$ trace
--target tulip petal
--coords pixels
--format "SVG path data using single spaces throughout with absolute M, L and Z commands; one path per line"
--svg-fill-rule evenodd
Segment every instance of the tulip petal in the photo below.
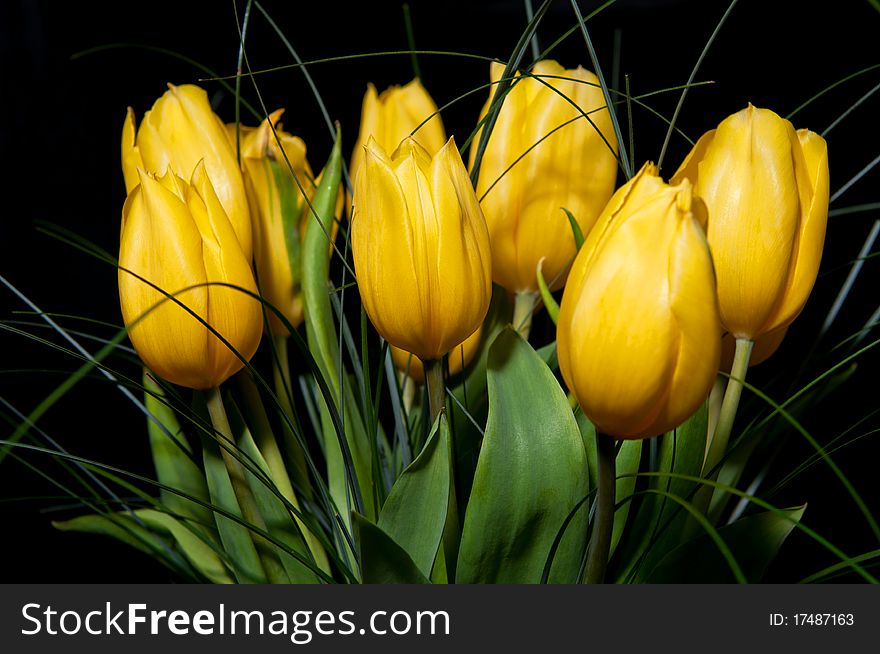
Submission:
M 216 192 L 233 226 L 246 257 L 250 259 L 252 251 L 252 235 L 246 195 L 234 148 L 228 136 L 226 127 L 212 110 L 205 91 L 194 85 L 169 85 L 169 89 L 145 115 L 137 136 L 137 141 L 144 164 L 148 170 L 162 175 L 169 167 L 186 179 L 190 178 L 198 162 L 203 160 Z
M 138 275 L 168 293 L 204 318 L 202 308 L 206 306 L 207 292 L 199 232 L 182 200 L 149 175 L 141 174 L 139 187 L 127 199 L 124 209 L 125 223 L 121 238 L 119 262 L 119 291 L 124 322 L 131 327 L 129 335 L 142 360 L 159 376 L 192 388 L 205 388 L 211 385 L 210 375 L 204 371 L 206 329 L 189 312 L 133 275 Z
M 829 202 L 829 182 L 827 144 L 822 137 L 808 130 L 798 130 L 797 135 L 803 154 L 803 164 L 809 180 L 800 184 L 802 191 L 800 220 L 794 248 L 792 266 L 784 295 L 775 310 L 761 330 L 765 333 L 777 330 L 791 323 L 802 310 L 811 292 L 817 276 L 824 244 Z
M 368 315 L 379 333 L 402 349 L 427 356 L 420 342 L 420 335 L 409 328 L 413 321 L 420 325 L 425 324 L 424 306 L 412 299 L 423 297 L 413 244 L 414 237 L 408 215 L 407 199 L 388 158 L 380 145 L 371 140 L 365 148 L 364 159 L 355 181 L 355 202 L 352 223 L 352 249 L 361 298 Z M 400 298 L 409 298 L 405 305 Z
M 121 151 L 121 158 L 123 174 L 127 195 L 139 182 L 137 170 L 145 168 L 138 148 L 136 142 L 136 123 L 134 111 L 130 106 L 127 110 L 122 132 Z

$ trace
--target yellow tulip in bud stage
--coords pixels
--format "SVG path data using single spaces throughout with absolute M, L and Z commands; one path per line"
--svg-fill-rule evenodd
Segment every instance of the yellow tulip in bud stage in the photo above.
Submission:
M 482 327 L 478 327 L 476 331 L 472 334 L 462 343 L 451 350 L 448 357 L 449 377 L 454 376 L 461 372 L 472 360 L 480 345 L 482 333 Z M 405 374 L 417 384 L 425 384 L 425 373 L 423 364 L 419 358 L 406 351 L 400 349 L 392 345 L 391 352 L 393 361 L 398 370 Z
M 378 94 L 374 85 L 370 83 L 363 100 L 359 135 L 353 153 L 349 172 L 352 180 L 356 178 L 358 170 L 364 158 L 364 148 L 371 137 L 388 153 L 393 152 L 401 142 L 418 128 L 412 136 L 432 157 L 443 147 L 446 141 L 445 131 L 435 103 L 417 78 L 403 86 L 393 86 Z M 432 115 L 431 119 L 423 125 L 421 124 Z
M 587 238 L 572 267 L 561 304 L 557 330 L 558 359 L 562 375 L 588 417 L 601 432 L 617 438 L 642 438 L 657 435 L 677 426 L 693 414 L 710 392 L 718 369 L 721 335 L 712 262 L 703 229 L 707 215 L 703 204 L 693 193 L 688 180 L 673 187 L 664 183 L 653 165 L 649 164 L 615 193 Z
M 406 138 L 390 157 L 377 141 L 370 139 L 364 150 L 364 158 L 355 180 L 351 236 L 355 270 L 364 307 L 376 330 L 392 345 L 411 353 L 426 362 L 439 359 L 467 338 L 480 326 L 487 311 L 491 294 L 491 264 L 487 229 L 472 186 L 453 139 L 449 140 L 433 157 L 412 138 Z
M 253 225 L 255 262 L 261 292 L 268 302 L 278 309 L 295 328 L 303 321 L 303 307 L 301 293 L 301 245 L 308 216 L 306 196 L 311 199 L 315 190 L 313 173 L 306 159 L 306 147 L 302 139 L 284 132 L 278 122 L 283 110 L 274 111 L 257 129 L 242 128 L 240 139 L 241 158 Z M 287 329 L 273 311 L 267 310 L 268 321 L 272 333 L 283 336 L 288 335 Z M 230 125 L 233 141 L 235 125 Z
M 709 217 L 707 235 L 716 268 L 719 302 L 723 326 L 736 338 L 753 340 L 789 325 L 801 311 L 815 282 L 823 248 L 829 201 L 828 149 L 823 138 L 807 130 L 795 131 L 791 123 L 771 111 L 750 106 L 727 118 L 715 129 L 702 136 L 671 181 L 688 178 L 708 207 Z
M 595 75 L 581 68 L 567 70 L 554 61 L 541 61 L 530 71 L 535 77 L 519 77 L 505 98 L 481 162 L 477 192 L 489 228 L 493 265 L 493 280 L 512 293 L 537 293 L 536 266 L 543 257 L 543 275 L 553 291 L 564 285 L 568 269 L 577 251 L 571 226 L 562 208 L 572 212 L 584 234 L 588 233 L 613 192 L 617 173 L 617 143 L 603 94 Z M 503 64 L 492 63 L 491 82 L 498 82 L 504 70 Z M 479 133 L 470 148 L 470 168 L 474 166 Z M 481 115 L 485 116 L 494 97 L 494 85 Z
M 169 88 L 146 113 L 140 126 L 135 130 L 135 113 L 129 108 L 123 129 L 122 150 L 122 161 L 127 193 L 139 182 L 135 171 L 137 166 L 153 174 L 164 175 L 168 170 L 188 180 L 198 163 L 203 161 L 216 193 L 234 229 L 247 260 L 252 257 L 252 238 L 247 199 L 234 145 L 230 143 L 224 124 L 211 108 L 206 92 L 199 87 L 192 85 L 176 86 L 169 84 Z
M 203 165 L 198 164 L 189 183 L 169 171 L 159 178 L 140 172 L 140 182 L 130 193 L 123 208 L 118 280 L 122 314 L 134 347 L 145 364 L 158 375 L 176 384 L 197 389 L 214 388 L 245 365 L 234 353 L 189 312 L 135 275 L 157 286 L 193 311 L 227 340 L 247 360 L 257 350 L 262 330 L 262 313 L 259 301 L 238 289 L 213 283 L 234 285 L 255 294 L 256 286 L 251 268 Z

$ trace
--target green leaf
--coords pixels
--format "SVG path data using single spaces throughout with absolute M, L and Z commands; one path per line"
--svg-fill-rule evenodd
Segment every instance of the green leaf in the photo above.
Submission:
M 164 391 L 146 370 L 143 376 L 145 407 L 155 420 L 148 419 L 148 429 L 153 460 L 157 474 L 157 480 L 163 485 L 179 490 L 188 495 L 209 504 L 209 496 L 204 474 L 195 461 L 175 412 L 168 404 Z M 162 504 L 173 513 L 194 518 L 200 523 L 206 525 L 213 523 L 213 516 L 210 510 L 205 507 L 166 490 L 162 490 L 160 494 Z
M 719 529 L 718 533 L 730 549 L 749 583 L 759 582 L 767 568 L 790 533 L 802 518 L 806 505 L 778 511 L 769 511 L 750 516 Z M 683 544 L 667 554 L 654 569 L 647 574 L 644 581 L 648 583 L 728 583 L 734 580 L 729 566 L 709 536 L 702 535 Z
M 464 506 L 469 495 L 483 434 L 479 425 L 484 425 L 488 408 L 487 375 L 488 356 L 490 347 L 497 335 L 511 322 L 513 307 L 504 289 L 494 284 L 489 310 L 483 324 L 483 337 L 480 345 L 467 373 L 461 377 L 460 382 L 452 391 L 453 399 L 449 404 L 451 431 L 455 436 L 456 477 L 456 489 L 460 504 Z
M 199 533 L 173 516 L 153 509 L 141 509 L 134 512 L 146 525 L 156 531 L 170 534 L 174 539 L 188 560 L 211 582 L 228 584 L 233 582 L 222 559 L 209 543 L 205 542 Z
M 616 455 L 616 474 L 615 495 L 618 506 L 615 512 L 612 535 L 610 554 L 613 554 L 623 535 L 631 505 L 631 501 L 622 502 L 632 495 L 636 482 L 636 473 L 638 472 L 643 440 L 623 440 Z M 577 422 L 587 454 L 589 477 L 589 493 L 595 492 L 598 477 L 595 427 L 582 411 L 578 409 Z
M 508 327 L 498 335 L 490 349 L 488 364 L 489 414 L 470 499 L 467 506 L 457 566 L 456 583 L 538 583 L 557 533 L 568 515 L 587 494 L 587 462 L 582 440 L 566 397 L 552 373 L 538 355 L 513 329 Z M 583 538 L 562 540 L 551 574 L 552 579 L 573 582 L 577 577 L 583 550 Z M 585 537 L 586 527 L 581 519 L 569 528 Z
M 266 583 L 266 576 L 255 545 L 248 528 L 225 515 L 215 511 L 215 519 L 223 548 L 234 565 L 234 573 L 238 583 Z M 211 501 L 216 506 L 240 518 L 242 513 L 227 470 L 217 444 L 205 436 L 203 458 Z
M 587 456 L 588 478 L 588 488 L 590 494 L 594 493 L 597 489 L 598 472 L 597 467 L 596 444 L 596 429 L 592 422 L 588 419 L 579 406 L 575 409 L 575 416 Z
M 170 541 L 157 534 L 134 521 L 128 513 L 92 514 L 80 516 L 64 521 L 53 521 L 52 526 L 61 531 L 69 531 L 110 536 L 140 551 L 155 557 L 174 569 L 178 567 L 168 555 L 171 550 Z
M 616 459 L 616 473 L 617 477 L 615 487 L 617 507 L 614 516 L 610 554 L 614 553 L 624 532 L 632 503 L 631 501 L 621 502 L 631 496 L 634 490 L 637 479 L 636 474 L 639 468 L 643 442 L 642 438 L 633 440 L 624 440 L 619 448 Z
M 362 575 L 362 582 L 366 584 L 428 584 L 428 580 L 421 572 L 405 550 L 380 528 L 358 513 L 352 512 L 352 521 L 359 544 Z
M 562 209 L 567 217 L 574 237 L 577 251 L 579 251 L 583 245 L 585 238 L 583 233 L 576 219 L 569 210 L 563 207 Z
M 330 298 L 331 289 L 329 278 L 331 249 L 330 243 L 342 169 L 341 138 L 337 129 L 336 140 L 310 206 L 306 210 L 308 217 L 302 248 L 302 280 L 304 316 L 308 345 L 322 377 L 329 389 L 333 407 L 321 407 L 324 452 L 328 466 L 330 494 L 340 512 L 348 516 L 341 508 L 348 505 L 349 480 L 355 480 L 354 507 L 362 506 L 369 516 L 378 514 L 373 491 L 373 471 L 371 463 L 371 437 L 367 432 L 364 421 L 353 413 L 358 401 L 348 383 L 343 394 L 341 386 L 339 368 L 341 364 L 338 335 Z M 345 428 L 345 446 L 341 441 L 331 414 L 341 418 Z
M 536 350 L 538 355 L 551 371 L 557 370 L 558 366 L 558 359 L 557 355 L 556 342 L 554 341 Z
M 428 440 L 419 456 L 405 469 L 392 488 L 379 516 L 378 526 L 404 549 L 425 577 L 429 577 L 443 533 L 447 515 L 450 481 L 450 453 L 449 428 L 445 413 L 441 413 Z
M 559 305 L 553 297 L 543 275 L 542 266 L 543 260 L 542 258 L 537 267 L 536 276 L 540 294 L 545 307 L 552 322 L 555 326 L 558 321 Z
M 651 477 L 651 487 L 661 489 L 683 499 L 688 499 L 696 485 L 695 481 L 681 476 L 700 477 L 706 446 L 708 423 L 708 402 L 704 402 L 698 411 L 677 429 L 658 437 L 658 458 L 657 471 L 661 473 L 671 473 L 669 477 Z M 624 580 L 630 575 L 633 569 L 642 563 L 648 549 L 655 561 L 669 550 L 680 544 L 679 536 L 685 518 L 684 511 L 678 503 L 663 495 L 651 494 L 645 497 L 639 508 L 629 534 L 627 546 L 623 553 L 619 580 Z M 679 519 L 672 521 L 672 517 L 677 514 Z
M 261 479 L 249 470 L 245 469 L 245 476 L 270 536 L 291 550 L 299 554 L 315 568 L 317 566 L 292 514 L 279 496 L 278 489 L 267 486 L 266 480 L 271 478 L 269 467 L 257 446 L 237 407 L 233 401 L 227 400 L 227 409 L 237 445 L 242 453 L 253 461 L 265 477 Z M 280 547 L 268 545 L 274 549 L 290 582 L 298 584 L 320 582 L 314 572 L 305 564 Z

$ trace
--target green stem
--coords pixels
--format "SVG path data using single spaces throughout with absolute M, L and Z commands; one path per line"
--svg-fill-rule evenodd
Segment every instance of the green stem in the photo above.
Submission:
M 720 472 L 719 464 L 725 456 L 736 415 L 754 343 L 747 339 L 737 339 L 734 359 L 713 432 L 710 432 L 711 437 L 703 467 L 703 477 L 713 481 L 717 479 Z M 721 499 L 721 491 L 705 483 L 695 494 L 694 505 L 702 514 L 707 516 L 713 524 L 717 521 L 718 516 L 724 505 Z M 690 520 L 685 530 L 685 536 L 695 535 L 701 527 L 695 520 Z M 710 515 L 710 508 L 716 506 L 715 515 Z
M 222 399 L 219 387 L 214 387 L 206 391 L 206 402 L 213 427 L 220 439 L 227 443 L 220 443 L 220 451 L 231 481 L 234 493 L 241 509 L 242 518 L 256 528 L 266 532 L 266 525 L 246 478 L 244 466 L 229 450 L 230 446 L 236 446 Z M 276 553 L 265 539 L 252 533 L 252 537 L 269 580 L 272 583 L 288 583 L 288 578 Z
M 532 322 L 532 317 L 538 302 L 539 294 L 533 291 L 520 291 L 515 294 L 514 314 L 512 324 L 513 326 L 526 341 L 528 339 Z
M 461 536 L 457 502 L 455 466 L 456 462 L 454 439 L 450 433 L 449 453 L 450 479 L 447 514 L 443 535 L 443 552 L 445 559 L 447 574 L 449 579 L 455 579 L 455 568 Z M 429 407 L 431 424 L 435 425 L 441 413 L 445 413 L 445 386 L 443 358 L 423 362 L 428 393 Z
M 713 437 L 709 449 L 704 469 L 704 476 L 717 466 L 724 457 L 732 430 L 740 399 L 754 343 L 752 340 L 737 338 L 734 359 L 729 379 L 722 403 Z M 713 476 L 717 477 L 717 470 Z
M 282 410 L 293 425 L 294 413 L 291 403 L 292 381 L 289 368 L 288 347 L 288 336 L 273 335 L 273 343 L 277 356 L 277 365 L 273 366 L 273 377 L 276 396 Z M 305 498 L 312 499 L 309 494 L 310 484 L 305 452 L 296 438 L 287 421 L 282 421 L 282 431 L 284 438 L 284 445 L 290 460 L 295 483 L 307 493 Z
M 430 422 L 432 426 L 439 415 L 445 408 L 445 384 L 443 366 L 443 358 L 432 360 L 423 362 L 428 393 L 430 416 Z
M 301 511 L 301 507 L 298 498 L 288 475 L 283 456 L 279 448 L 255 383 L 248 374 L 238 374 L 237 378 L 245 401 L 253 417 L 253 430 L 257 447 L 268 465 L 271 478 L 278 490 L 292 506 Z M 300 518 L 291 512 L 291 516 L 296 522 L 318 566 L 325 572 L 331 573 L 326 552 L 319 539 Z
M 615 441 L 611 436 L 596 431 L 598 481 L 596 507 L 587 553 L 587 559 L 583 579 L 585 583 L 594 584 L 603 583 L 609 556 L 612 536 L 615 507 L 616 480 L 615 461 L 616 454 Z
M 709 396 L 708 405 L 707 436 L 707 445 L 711 443 L 719 418 L 722 400 L 726 386 L 726 379 L 722 374 L 717 374 L 714 384 Z M 704 454 L 703 466 L 708 456 L 708 446 Z

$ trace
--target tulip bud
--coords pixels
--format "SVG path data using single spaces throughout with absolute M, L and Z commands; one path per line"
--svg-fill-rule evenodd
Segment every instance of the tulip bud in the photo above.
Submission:
M 493 265 L 493 280 L 512 293 L 537 292 L 536 265 L 544 257 L 543 273 L 552 291 L 564 286 L 569 266 L 577 252 L 571 226 L 562 208 L 572 213 L 584 234 L 588 233 L 613 192 L 617 173 L 617 144 L 610 116 L 597 76 L 581 68 L 567 70 L 554 61 L 540 61 L 531 71 L 535 77 L 518 77 L 505 99 L 481 161 L 477 192 L 489 228 Z M 504 70 L 503 64 L 493 63 L 491 69 L 492 84 L 499 81 Z M 474 166 L 476 151 L 480 138 L 477 133 L 470 151 L 470 168 Z M 485 117 L 494 96 L 494 85 L 481 115 Z
M 706 219 L 705 207 L 686 180 L 675 186 L 665 185 L 652 164 L 646 164 L 639 173 L 616 192 L 587 238 L 574 263 L 562 298 L 557 329 L 558 359 L 562 375 L 588 417 L 600 431 L 618 438 L 644 438 L 668 431 L 690 417 L 710 393 L 718 368 L 721 336 L 712 262 L 702 226 Z
M 486 225 L 465 168 L 452 137 L 433 158 L 413 138 L 406 138 L 389 158 L 380 144 L 371 138 L 364 150 L 364 159 L 355 181 L 355 203 L 351 234 L 355 270 L 364 307 L 376 329 L 390 344 L 413 354 L 424 361 L 439 359 L 467 338 L 480 326 L 487 311 L 491 294 L 491 265 Z
M 480 345 L 482 333 L 482 327 L 478 327 L 476 331 L 463 342 L 450 351 L 448 359 L 448 372 L 450 377 L 457 375 L 471 362 Z M 406 375 L 416 383 L 421 385 L 425 383 L 425 375 L 423 363 L 418 357 L 391 345 L 391 352 L 393 361 L 398 370 Z
M 302 140 L 283 131 L 278 121 L 284 109 L 273 112 L 257 129 L 242 128 L 240 145 L 242 164 L 253 224 L 255 264 L 261 292 L 265 299 L 281 312 L 295 328 L 303 321 L 303 307 L 301 293 L 301 247 L 308 216 L 306 197 L 311 198 L 315 190 L 313 173 L 306 159 L 306 146 Z M 268 309 L 267 314 L 271 333 L 287 336 L 287 330 L 275 313 Z
M 178 385 L 199 389 L 215 387 L 244 366 L 235 353 L 186 310 L 147 283 L 153 284 L 172 296 L 204 320 L 234 347 L 243 358 L 249 359 L 257 349 L 262 329 L 262 314 L 259 302 L 239 289 L 215 284 L 230 284 L 256 294 L 255 281 L 248 261 L 207 174 L 205 165 L 200 163 L 195 169 L 189 184 L 169 170 L 160 179 L 140 171 L 140 184 L 131 191 L 123 208 L 118 280 L 122 313 L 131 341 L 144 363 L 158 375 Z
M 718 127 L 702 136 L 674 177 L 673 182 L 686 178 L 694 184 L 695 191 L 706 203 L 709 213 L 707 235 L 715 264 L 722 324 L 735 337 L 753 340 L 790 324 L 801 311 L 815 282 L 823 248 L 829 201 L 827 146 L 823 138 L 807 130 L 795 131 L 791 123 L 771 111 L 750 106 L 726 119 Z
M 188 178 L 200 161 L 204 161 L 205 168 L 229 220 L 232 224 L 246 259 L 250 260 L 252 253 L 252 241 L 251 226 L 243 180 L 238 166 L 235 148 L 229 141 L 224 124 L 212 110 L 205 91 L 194 85 L 176 86 L 169 84 L 169 88 L 146 113 L 135 137 L 134 112 L 129 109 L 123 131 L 123 169 L 128 193 L 138 183 L 134 171 L 138 165 L 152 173 L 164 175 L 168 169 Z
M 364 148 L 371 137 L 387 152 L 393 152 L 400 142 L 410 135 L 432 156 L 442 148 L 446 141 L 445 131 L 435 103 L 417 78 L 404 86 L 393 86 L 378 94 L 374 85 L 370 83 L 363 100 L 359 135 L 353 153 L 349 172 L 352 180 L 356 178 L 357 172 L 364 158 Z M 424 125 L 421 124 L 433 115 Z

